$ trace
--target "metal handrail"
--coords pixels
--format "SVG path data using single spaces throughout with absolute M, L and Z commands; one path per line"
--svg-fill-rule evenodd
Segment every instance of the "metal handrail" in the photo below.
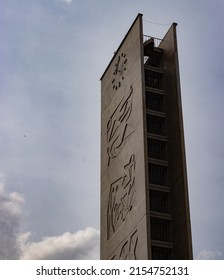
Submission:
M 156 47 L 158 47 L 162 41 L 162 39 L 155 37 L 147 35 L 143 35 L 143 43 L 151 39 L 155 40 L 154 41 L 155 48 Z

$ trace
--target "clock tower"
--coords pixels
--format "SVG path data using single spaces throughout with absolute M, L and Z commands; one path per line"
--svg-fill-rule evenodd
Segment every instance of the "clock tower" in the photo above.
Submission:
M 180 88 L 176 35 L 176 23 L 172 25 L 162 40 L 147 36 L 143 36 L 142 15 L 139 14 L 121 43 L 101 78 L 101 259 L 192 259 L 192 251 L 190 221 L 187 180 Z

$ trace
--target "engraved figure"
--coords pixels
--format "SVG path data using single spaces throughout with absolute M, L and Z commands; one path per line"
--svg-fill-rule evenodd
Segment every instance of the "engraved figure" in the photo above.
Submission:
M 138 241 L 137 229 L 131 236 L 130 238 L 122 247 L 119 258 L 121 260 L 135 260 L 137 259 L 136 254 L 136 249 Z
M 123 222 L 127 216 L 129 211 L 131 211 L 133 205 L 136 188 L 135 187 L 135 156 L 133 153 L 130 158 L 128 163 L 124 167 L 124 175 L 114 181 L 110 186 L 107 214 L 107 225 L 108 239 L 117 229 Z
M 108 166 L 109 166 L 111 158 L 115 158 L 120 152 L 125 143 L 130 136 L 133 132 L 133 129 L 128 123 L 132 110 L 132 104 L 133 88 L 131 85 L 129 94 L 127 97 L 123 97 L 122 99 L 111 116 L 107 124 L 107 138 L 108 144 L 107 153 L 109 158 L 108 159 Z
M 114 256 L 110 259 L 113 260 L 118 260 L 116 259 L 125 260 L 137 260 L 136 250 L 138 243 L 138 234 L 137 229 L 125 242 L 121 247 L 119 255 L 118 254 L 112 255 Z

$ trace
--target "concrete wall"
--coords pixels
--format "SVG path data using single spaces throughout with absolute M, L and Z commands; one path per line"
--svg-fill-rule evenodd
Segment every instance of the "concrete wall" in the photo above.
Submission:
M 101 79 L 101 174 L 101 259 L 148 259 L 148 249 L 146 209 L 146 197 L 145 193 L 147 184 L 146 165 L 144 126 L 143 97 L 144 88 L 143 77 L 143 58 L 142 15 L 138 15 L 134 22 L 103 75 Z

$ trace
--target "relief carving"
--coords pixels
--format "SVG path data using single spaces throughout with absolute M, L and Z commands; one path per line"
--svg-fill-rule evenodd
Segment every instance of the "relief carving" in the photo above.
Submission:
M 113 260 L 118 260 L 116 259 L 125 260 L 137 260 L 136 250 L 138 245 L 138 238 L 137 229 L 128 239 L 122 246 L 119 252 L 119 255 L 116 255 L 116 254 L 110 259 Z
M 123 97 L 111 116 L 107 124 L 107 138 L 108 146 L 107 150 L 108 158 L 108 165 L 109 167 L 110 163 L 111 158 L 115 158 L 120 152 L 126 142 L 130 136 L 133 132 L 133 128 L 129 125 L 128 121 L 130 117 L 132 110 L 133 88 L 131 85 L 130 90 L 130 91 L 127 97 Z
M 110 237 L 125 220 L 128 214 L 132 209 L 136 189 L 135 186 L 135 166 L 136 162 L 134 153 L 130 158 L 128 163 L 124 167 L 124 174 L 113 182 L 110 186 L 107 214 L 107 234 L 108 240 Z
M 138 240 L 137 229 L 131 236 L 129 240 L 123 245 L 120 254 L 119 259 L 124 260 L 135 260 L 137 259 L 136 254 L 136 249 L 138 242 Z

